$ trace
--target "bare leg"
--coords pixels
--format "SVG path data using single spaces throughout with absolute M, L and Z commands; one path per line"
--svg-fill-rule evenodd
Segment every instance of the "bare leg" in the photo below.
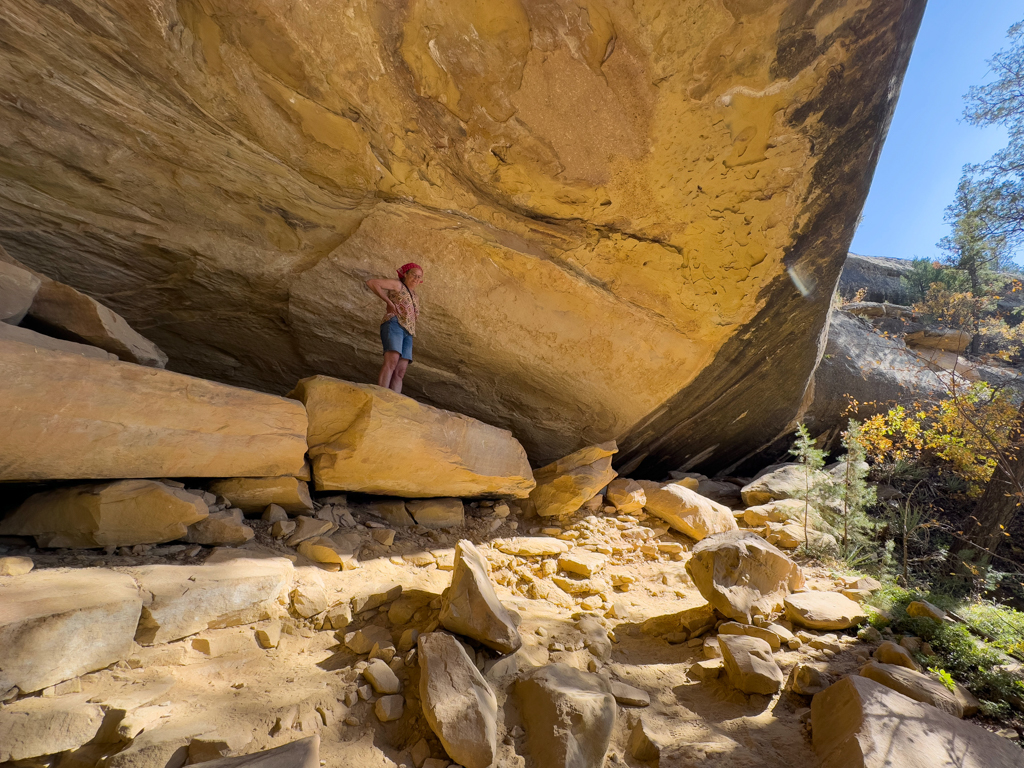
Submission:
M 409 361 L 405 359 L 399 359 L 391 378 L 390 384 L 390 388 L 397 393 L 401 393 L 404 375 L 408 367 Z
M 384 359 L 378 380 L 378 385 L 386 388 L 391 387 L 392 383 L 393 375 L 400 360 L 400 353 L 395 351 L 386 351 L 384 354 Z

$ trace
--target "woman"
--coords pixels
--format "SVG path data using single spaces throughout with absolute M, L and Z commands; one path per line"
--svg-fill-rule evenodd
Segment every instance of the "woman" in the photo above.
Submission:
M 365 282 L 386 304 L 387 312 L 382 321 L 380 330 L 384 353 L 384 361 L 378 379 L 379 386 L 390 388 L 397 393 L 401 393 L 403 377 L 412 358 L 412 350 L 419 308 L 415 289 L 423 280 L 423 269 L 415 263 L 407 263 L 397 270 L 399 279 L 371 279 Z

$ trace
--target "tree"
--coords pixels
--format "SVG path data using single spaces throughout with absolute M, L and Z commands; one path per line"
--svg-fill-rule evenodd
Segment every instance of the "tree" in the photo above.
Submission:
M 1022 402 L 1005 447 L 998 449 L 996 467 L 975 510 L 972 521 L 951 549 L 950 554 L 958 567 L 975 575 L 988 564 L 1006 535 L 1005 530 L 1014 519 L 1024 500 L 1024 402 Z
M 797 437 L 793 448 L 789 451 L 801 465 L 804 483 L 804 487 L 794 496 L 805 501 L 804 519 L 805 553 L 809 553 L 809 522 L 811 509 L 817 507 L 827 501 L 833 490 L 830 482 L 823 482 L 821 471 L 824 465 L 825 452 L 817 447 L 811 438 L 804 424 L 799 424 L 797 431 Z
M 851 529 L 864 524 L 866 510 L 876 502 L 876 489 L 867 482 L 868 466 L 866 462 L 866 453 L 861 426 L 856 420 L 851 419 L 848 423 L 848 429 L 843 433 L 842 442 L 846 450 L 841 480 L 837 487 L 837 494 L 841 507 L 843 544 L 843 556 L 848 557 L 850 553 L 850 539 Z
M 999 125 L 1007 128 L 1009 140 L 1007 146 L 998 152 L 986 163 L 965 169 L 969 175 L 975 176 L 977 200 L 986 213 L 984 221 L 986 237 L 1000 238 L 1011 248 L 1024 244 L 1024 20 L 1011 27 L 1008 32 L 1010 47 L 997 53 L 989 62 L 995 80 L 987 84 L 972 87 L 966 96 L 965 118 L 974 125 Z
M 946 210 L 946 221 L 951 223 L 951 233 L 937 244 L 946 253 L 946 263 L 953 269 L 960 270 L 967 275 L 971 294 L 975 300 L 970 304 L 973 308 L 965 328 L 972 333 L 971 354 L 976 356 L 980 350 L 982 313 L 988 304 L 983 298 L 988 294 L 994 271 L 999 269 L 1002 262 L 1007 260 L 1007 239 L 993 223 L 994 217 L 989 200 L 975 177 L 975 171 L 968 167 L 961 179 L 953 202 Z

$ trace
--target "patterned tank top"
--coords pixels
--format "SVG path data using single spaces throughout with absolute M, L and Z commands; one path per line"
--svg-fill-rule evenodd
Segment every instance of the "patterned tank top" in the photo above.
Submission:
M 399 291 L 391 290 L 387 291 L 388 298 L 397 309 L 397 314 L 389 312 L 383 317 L 382 324 L 388 322 L 391 318 L 396 317 L 401 325 L 413 336 L 415 336 L 418 313 L 418 302 L 412 291 L 403 285 Z

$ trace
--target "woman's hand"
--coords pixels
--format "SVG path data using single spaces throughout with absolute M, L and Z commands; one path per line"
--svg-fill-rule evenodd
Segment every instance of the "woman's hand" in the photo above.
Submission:
M 389 300 L 386 300 L 386 305 L 387 309 L 390 314 L 398 315 L 398 310 L 394 303 Z

